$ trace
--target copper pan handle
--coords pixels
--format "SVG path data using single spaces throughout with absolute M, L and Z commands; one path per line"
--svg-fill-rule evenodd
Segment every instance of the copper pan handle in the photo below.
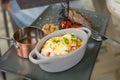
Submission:
M 13 43 L 16 49 L 20 47 L 16 44 L 16 43 L 14 39 L 9 37 L 0 37 L 0 39 L 8 40 L 13 41 Z
M 10 40 L 14 40 L 12 38 L 8 37 L 0 37 L 0 39 Z

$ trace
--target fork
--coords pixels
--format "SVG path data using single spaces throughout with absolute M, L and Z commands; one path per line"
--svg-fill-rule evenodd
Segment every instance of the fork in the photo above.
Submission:
M 92 35 L 91 33 L 91 38 L 95 40 L 96 41 L 100 42 L 101 41 L 105 41 L 111 44 L 112 45 L 120 48 L 120 42 L 116 40 L 110 38 L 92 29 L 91 28 Z

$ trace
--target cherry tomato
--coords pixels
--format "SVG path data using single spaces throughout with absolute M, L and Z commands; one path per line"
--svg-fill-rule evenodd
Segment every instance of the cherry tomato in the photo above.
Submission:
M 68 22 L 65 26 L 67 27 L 65 28 L 71 28 L 71 26 Z
M 65 27 L 66 29 L 66 23 L 68 22 L 64 21 L 61 21 L 60 24 L 60 28 L 64 29 Z
M 60 26 L 62 29 L 67 28 L 71 28 L 71 23 L 68 21 L 63 20 L 63 21 L 60 22 Z
M 69 21 L 64 20 L 60 22 L 60 28 L 64 29 L 67 28 L 79 28 L 83 26 L 81 24 L 73 23 L 72 22 L 68 20 Z

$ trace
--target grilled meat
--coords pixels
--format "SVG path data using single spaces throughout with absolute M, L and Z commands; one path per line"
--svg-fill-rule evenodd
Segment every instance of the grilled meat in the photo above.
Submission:
M 90 21 L 83 15 L 81 13 L 74 9 L 70 8 L 69 11 L 69 12 L 68 16 L 69 14 L 68 19 L 71 21 L 77 23 L 82 24 L 82 26 L 85 26 L 91 28 L 91 26 L 92 26 Z

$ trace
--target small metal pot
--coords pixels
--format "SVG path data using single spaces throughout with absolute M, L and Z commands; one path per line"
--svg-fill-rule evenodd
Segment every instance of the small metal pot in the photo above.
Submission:
M 12 39 L 10 38 L 5 38 L 3 39 L 8 39 L 13 41 L 14 43 L 15 49 L 16 47 L 17 55 L 23 58 L 28 58 L 29 54 L 34 48 L 39 40 L 43 37 L 44 37 L 44 32 L 40 29 L 32 26 L 28 26 L 28 27 L 21 28 L 15 31 L 14 35 L 13 33 L 13 38 Z

